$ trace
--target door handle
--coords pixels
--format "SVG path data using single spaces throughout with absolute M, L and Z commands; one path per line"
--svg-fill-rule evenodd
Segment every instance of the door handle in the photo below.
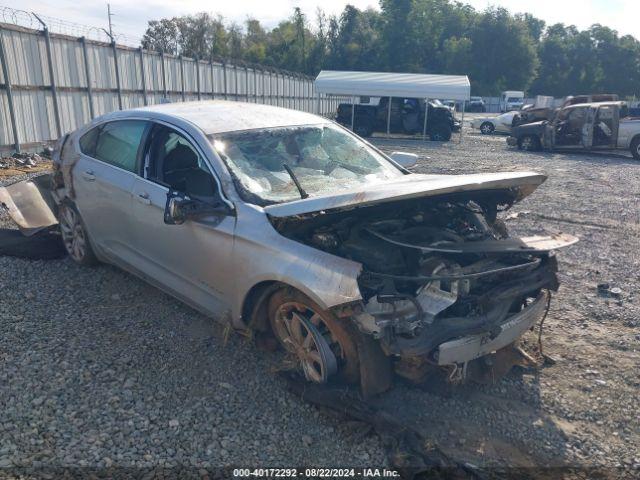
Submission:
M 149 194 L 145 192 L 140 192 L 142 193 L 138 193 L 138 200 L 142 203 L 148 205 L 152 204 L 151 203 L 151 201 L 149 197 Z
M 95 181 L 95 175 L 93 171 L 89 170 L 83 172 L 82 177 L 87 181 Z

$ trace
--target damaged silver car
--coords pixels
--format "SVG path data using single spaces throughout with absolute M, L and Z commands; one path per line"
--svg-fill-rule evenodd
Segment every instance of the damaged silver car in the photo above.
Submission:
M 3 191 L 3 199 L 23 229 L 47 227 L 58 219 L 67 252 L 76 262 L 87 265 L 100 261 L 120 266 L 205 313 L 250 333 L 263 345 L 280 346 L 288 352 L 308 380 L 319 383 L 337 380 L 360 384 L 367 395 L 390 387 L 394 372 L 418 382 L 434 371 L 446 371 L 450 378 L 460 380 L 508 361 L 502 353 L 514 351 L 521 335 L 540 321 L 548 307 L 549 291 L 557 289 L 555 249 L 572 244 L 577 239 L 563 234 L 547 237 L 511 238 L 498 214 L 533 192 L 547 177 L 528 172 L 463 175 L 420 175 L 405 169 L 417 160 L 411 154 L 394 154 L 389 157 L 339 125 L 315 115 L 262 105 L 214 101 L 164 105 L 107 114 L 58 141 L 51 192 L 53 214 L 40 212 L 48 203 L 36 200 L 38 188 L 13 185 L 13 192 Z

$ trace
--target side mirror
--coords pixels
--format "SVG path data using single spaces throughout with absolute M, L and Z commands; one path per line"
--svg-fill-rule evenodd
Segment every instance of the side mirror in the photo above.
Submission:
M 170 190 L 167 194 L 167 200 L 164 213 L 164 223 L 170 225 L 179 225 L 184 223 L 187 219 L 196 218 L 212 215 L 216 215 L 222 217 L 229 215 L 234 215 L 234 210 L 221 201 L 211 202 L 207 202 L 191 197 L 184 193 L 176 190 Z
M 406 152 L 392 152 L 389 157 L 395 162 L 401 166 L 405 168 L 409 168 L 415 165 L 418 159 L 418 155 Z
M 190 200 L 186 199 L 181 193 L 170 191 L 167 195 L 167 201 L 164 214 L 164 223 L 171 225 L 179 225 L 184 223 L 187 218 L 186 206 Z

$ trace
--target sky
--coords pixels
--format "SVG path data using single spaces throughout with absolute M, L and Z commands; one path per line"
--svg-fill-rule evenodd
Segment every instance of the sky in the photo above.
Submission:
M 241 23 L 250 16 L 259 20 L 267 27 L 271 28 L 281 20 L 290 16 L 294 8 L 299 6 L 310 19 L 315 19 L 317 8 L 321 7 L 327 14 L 340 14 L 347 2 L 361 9 L 369 7 L 379 9 L 377 0 L 251 0 L 213 2 L 209 0 L 182 0 L 178 1 L 158 0 L 110 0 L 113 15 L 114 31 L 127 36 L 129 40 L 138 40 L 144 33 L 148 20 L 194 13 L 203 11 L 222 14 L 226 20 Z M 640 39 L 640 1 L 636 0 L 463 0 L 480 11 L 490 5 L 505 7 L 514 13 L 528 12 L 550 24 L 559 22 L 575 25 L 581 29 L 587 28 L 595 22 L 615 29 L 621 34 L 630 34 Z M 107 28 L 107 1 L 85 0 L 80 9 L 77 0 L 20 0 L 19 8 L 72 22 L 99 27 Z M 2 21 L 2 5 L 11 5 L 5 1 L 0 0 L 0 21 Z

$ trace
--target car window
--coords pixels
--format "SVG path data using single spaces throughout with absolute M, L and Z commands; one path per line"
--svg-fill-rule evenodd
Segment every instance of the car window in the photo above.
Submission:
M 147 125 L 146 121 L 128 120 L 116 121 L 105 124 L 101 129 L 99 134 L 94 157 L 100 160 L 110 164 L 132 172 L 136 172 L 136 164 L 137 154 L 144 131 Z
M 149 150 L 145 164 L 145 172 L 146 178 L 167 187 L 196 197 L 205 199 L 214 197 L 216 186 L 215 180 L 204 160 L 192 143 L 183 134 L 163 125 L 158 125 L 153 129 Z
M 403 172 L 359 139 L 340 128 L 330 124 L 321 124 L 237 132 L 209 136 L 215 148 L 231 172 L 242 199 L 251 203 L 266 204 L 300 199 L 300 194 L 292 178 L 291 171 L 308 195 L 322 195 L 339 190 L 347 190 L 359 186 L 379 184 L 391 179 L 403 177 Z
M 95 127 L 83 135 L 79 140 L 80 150 L 83 154 L 93 157 L 95 154 L 95 150 L 100 129 L 100 127 Z

